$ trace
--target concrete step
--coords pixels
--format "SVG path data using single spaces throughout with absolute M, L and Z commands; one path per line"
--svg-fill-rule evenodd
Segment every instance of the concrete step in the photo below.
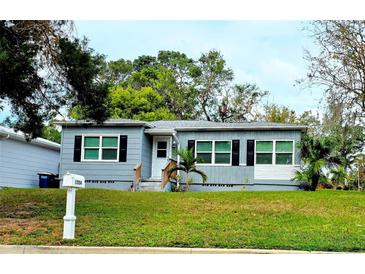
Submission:
M 161 178 L 147 178 L 146 180 L 145 178 L 143 182 L 161 182 Z
M 158 180 L 147 180 L 140 182 L 138 187 L 137 190 L 137 191 L 144 192 L 158 192 L 162 191 L 161 186 L 161 181 L 160 179 Z

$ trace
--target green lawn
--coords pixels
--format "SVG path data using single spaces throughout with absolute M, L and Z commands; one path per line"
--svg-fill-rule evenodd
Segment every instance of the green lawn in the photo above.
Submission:
M 58 189 L 2 189 L 0 193 L 0 244 L 84 245 L 95 246 L 151 246 L 196 247 L 247 248 L 352 251 L 365 251 L 365 193 L 340 191 L 296 192 L 246 192 L 202 193 L 135 193 L 106 190 L 78 190 L 77 195 L 76 216 L 77 214 L 76 241 L 62 241 L 62 231 L 66 192 Z

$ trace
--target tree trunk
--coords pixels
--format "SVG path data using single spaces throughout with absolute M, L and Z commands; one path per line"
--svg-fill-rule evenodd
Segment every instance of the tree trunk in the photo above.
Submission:
M 185 191 L 188 192 L 190 187 L 191 181 L 192 183 L 192 179 L 189 174 L 190 173 L 187 173 L 186 182 L 186 186 Z
M 312 178 L 311 191 L 315 191 L 318 185 L 320 176 L 318 175 L 314 175 Z

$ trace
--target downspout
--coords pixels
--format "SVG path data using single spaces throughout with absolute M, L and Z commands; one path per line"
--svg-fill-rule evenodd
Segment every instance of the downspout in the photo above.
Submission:
M 177 148 L 179 151 L 180 147 L 180 142 L 176 134 L 177 133 L 173 133 L 172 135 L 177 144 Z M 177 162 L 178 166 L 180 162 L 180 157 L 181 156 L 177 155 Z

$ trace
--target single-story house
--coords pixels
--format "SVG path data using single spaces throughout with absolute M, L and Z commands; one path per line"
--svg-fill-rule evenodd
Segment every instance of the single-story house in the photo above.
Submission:
M 190 188 L 191 191 L 203 191 L 252 190 L 294 190 L 298 189 L 299 184 L 291 180 L 295 172 L 300 166 L 300 153 L 297 146 L 306 127 L 301 125 L 255 122 L 227 123 L 204 121 L 188 121 L 178 120 L 149 122 L 125 119 L 110 119 L 101 124 L 85 120 L 57 122 L 62 126 L 62 136 L 60 170 L 61 175 L 70 172 L 85 176 L 86 187 L 103 188 L 127 190 L 136 185 L 142 188 L 159 190 L 163 188 L 168 180 L 166 175 L 168 169 L 180 160 L 175 151 L 179 148 L 193 148 L 194 154 L 200 159 L 197 164 L 198 168 L 206 173 L 209 181 L 203 184 L 199 176 L 193 176 L 194 181 Z M 185 177 L 181 173 L 182 185 Z
M 19 131 L 17 132 L 12 129 L 0 126 L 0 187 L 12 187 L 23 188 L 38 187 L 38 183 L 39 181 L 37 173 L 42 172 L 48 172 L 58 174 L 59 169 L 60 149 L 60 145 L 54 142 L 41 138 L 34 139 L 28 142 L 25 138 L 23 133 Z

